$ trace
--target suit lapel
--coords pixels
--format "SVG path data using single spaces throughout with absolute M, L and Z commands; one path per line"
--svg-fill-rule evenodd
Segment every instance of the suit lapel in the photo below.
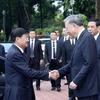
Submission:
M 76 43 L 75 47 L 73 51 L 72 58 L 73 60 L 73 57 L 76 51 L 79 44 L 82 39 L 83 35 L 84 35 L 86 30 L 84 30 L 81 34 L 79 38 Z

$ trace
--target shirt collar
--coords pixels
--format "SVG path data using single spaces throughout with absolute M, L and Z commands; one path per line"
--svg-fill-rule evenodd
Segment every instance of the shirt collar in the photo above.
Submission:
M 18 45 L 14 44 L 17 48 L 18 47 L 21 52 L 24 53 L 24 50 L 20 47 Z
M 64 39 L 68 40 L 69 38 L 69 36 L 67 36 L 65 37 L 64 35 Z
M 94 36 L 94 37 L 96 41 L 99 35 L 99 33 Z
M 30 37 L 30 41 L 34 40 L 33 41 L 35 40 L 35 38 L 31 39 Z
M 53 40 L 55 41 L 51 40 L 52 44 L 54 41 L 56 43 L 57 40 Z
M 85 29 L 83 28 L 79 33 L 77 37 L 77 41 L 78 40 L 81 34 Z

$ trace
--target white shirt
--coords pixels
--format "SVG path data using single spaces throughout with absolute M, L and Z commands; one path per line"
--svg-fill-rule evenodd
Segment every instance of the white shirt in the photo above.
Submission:
M 17 48 L 18 47 L 21 52 L 24 53 L 24 50 L 20 47 L 18 45 L 14 44 Z
M 58 41 L 60 37 L 58 35 L 57 39 Z
M 71 39 L 70 37 L 70 42 L 72 46 L 72 40 L 75 46 L 75 39 Z
M 33 39 L 30 38 L 30 47 L 31 49 L 32 39 L 33 41 L 33 52 L 34 50 L 35 42 L 35 38 Z M 34 53 L 33 56 L 34 58 Z
M 94 37 L 96 41 L 99 35 L 99 33 L 94 36 Z
M 69 36 L 65 37 L 64 35 L 64 41 L 68 40 Z
M 54 54 L 53 51 L 53 42 L 55 42 L 55 52 L 56 54 L 57 46 L 57 41 L 56 40 L 54 41 L 51 40 L 51 46 L 52 50 L 51 59 L 54 59 L 53 54 Z
M 79 33 L 77 37 L 77 41 L 78 40 L 81 34 L 85 29 L 83 28 Z

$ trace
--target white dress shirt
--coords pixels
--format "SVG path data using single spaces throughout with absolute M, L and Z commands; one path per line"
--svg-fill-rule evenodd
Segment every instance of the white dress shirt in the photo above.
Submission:
M 51 59 L 54 59 L 53 54 L 54 54 L 53 51 L 53 42 L 55 42 L 55 53 L 56 55 L 57 45 L 57 41 L 55 40 L 56 41 L 51 41 L 51 46 L 52 50 Z
M 33 39 L 30 38 L 30 49 L 31 47 L 32 42 L 33 42 L 33 52 L 34 50 L 35 42 L 35 38 Z M 34 53 L 33 56 L 34 58 Z M 32 40 L 33 40 L 34 41 L 32 41 Z
M 94 37 L 96 41 L 98 37 L 100 33 L 96 34 Z

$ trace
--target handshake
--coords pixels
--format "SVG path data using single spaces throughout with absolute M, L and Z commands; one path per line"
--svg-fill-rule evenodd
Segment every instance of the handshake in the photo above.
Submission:
M 54 79 L 52 80 L 57 80 L 60 76 L 58 70 L 53 70 L 49 72 L 49 78 Z

